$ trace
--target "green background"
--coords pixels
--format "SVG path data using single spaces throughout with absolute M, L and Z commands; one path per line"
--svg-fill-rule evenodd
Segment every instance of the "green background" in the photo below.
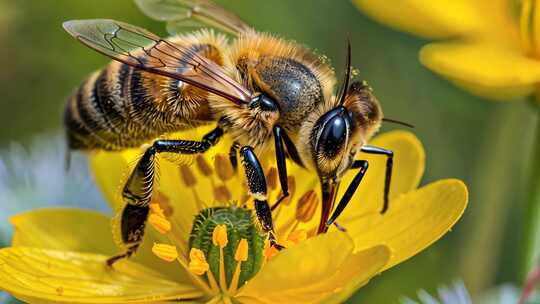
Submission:
M 535 120 L 529 104 L 522 102 L 495 103 L 471 96 L 422 67 L 417 60 L 418 49 L 427 42 L 380 26 L 361 14 L 349 1 L 312 0 L 292 1 L 219 1 L 256 28 L 301 42 L 329 57 L 340 72 L 343 65 L 347 36 L 352 41 L 354 66 L 360 70 L 360 77 L 370 82 L 382 104 L 386 116 L 415 124 L 414 131 L 424 144 L 427 154 L 427 167 L 423 183 L 446 177 L 460 178 L 468 184 L 471 195 L 468 210 L 453 231 L 421 254 L 373 279 L 368 286 L 360 290 L 349 302 L 382 303 L 396 303 L 402 295 L 413 297 L 418 289 L 434 290 L 438 286 L 462 278 L 473 295 L 501 282 L 519 281 L 519 259 L 521 224 L 526 189 L 527 167 Z M 150 20 L 141 14 L 131 1 L 72 1 L 0 0 L 0 150 L 13 141 L 27 143 L 33 135 L 60 131 L 62 109 L 66 98 L 88 73 L 103 66 L 108 60 L 75 42 L 61 27 L 63 20 L 84 18 L 111 18 L 139 25 L 164 35 L 164 25 Z M 385 125 L 382 132 L 394 127 Z

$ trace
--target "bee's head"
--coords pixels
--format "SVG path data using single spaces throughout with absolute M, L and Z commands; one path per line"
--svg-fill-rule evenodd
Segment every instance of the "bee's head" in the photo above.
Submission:
M 340 175 L 341 171 L 350 166 L 350 163 L 353 159 L 351 151 L 353 147 L 351 146 L 354 128 L 351 113 L 342 105 L 323 114 L 316 122 L 312 131 L 312 155 L 314 163 L 321 177 L 330 179 L 334 179 Z
M 330 181 L 338 181 L 344 173 L 352 164 L 358 151 L 371 137 L 378 129 L 381 123 L 382 112 L 378 102 L 373 95 L 370 87 L 364 82 L 353 82 L 345 92 L 341 102 L 337 96 L 333 103 L 322 106 L 319 110 L 312 113 L 303 125 L 301 133 L 307 140 L 303 143 L 308 146 L 309 150 L 305 149 L 302 154 L 311 156 L 313 166 L 317 169 L 319 176 L 323 179 Z

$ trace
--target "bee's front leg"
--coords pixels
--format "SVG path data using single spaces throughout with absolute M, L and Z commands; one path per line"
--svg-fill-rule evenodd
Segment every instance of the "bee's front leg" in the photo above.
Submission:
M 280 182 L 280 186 L 282 191 L 282 196 L 278 200 L 271 208 L 272 211 L 276 209 L 285 198 L 289 196 L 288 185 L 288 179 L 286 161 L 286 156 L 285 147 L 290 158 L 296 163 L 301 166 L 303 165 L 298 152 L 294 144 L 288 136 L 283 128 L 276 124 L 273 129 L 273 133 L 274 137 L 276 158 L 278 173 Z
M 387 157 L 386 162 L 385 180 L 383 196 L 384 201 L 382 211 L 381 209 L 381 214 L 384 214 L 388 210 L 389 206 L 389 194 L 391 182 L 393 167 L 393 159 L 394 155 L 393 151 L 373 146 L 365 145 L 361 147 L 362 152 L 370 154 L 384 155 Z
M 264 232 L 268 233 L 271 245 L 279 249 L 284 248 L 277 244 L 273 223 L 272 214 L 267 199 L 267 188 L 266 179 L 261 165 L 252 148 L 248 146 L 243 146 L 240 151 L 240 154 L 245 173 L 250 195 L 254 198 L 254 203 L 256 215 Z

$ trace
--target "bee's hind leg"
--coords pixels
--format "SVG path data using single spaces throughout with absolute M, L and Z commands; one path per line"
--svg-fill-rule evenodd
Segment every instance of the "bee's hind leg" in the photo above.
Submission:
M 137 205 L 127 204 L 122 211 L 120 221 L 120 229 L 121 239 L 123 243 L 127 248 L 125 252 L 112 257 L 107 260 L 107 265 L 111 266 L 118 261 L 122 259 L 131 257 L 137 250 L 143 240 L 144 230 L 149 212 L 149 208 L 148 204 L 144 205 Z
M 273 223 L 271 210 L 267 201 L 267 188 L 266 179 L 261 165 L 252 148 L 248 146 L 241 147 L 240 153 L 242 164 L 244 168 L 247 182 L 250 194 L 254 199 L 254 204 L 256 215 L 261 225 L 262 229 L 265 233 L 268 233 L 270 244 L 278 249 L 282 249 L 283 247 L 277 243 Z
M 192 154 L 203 153 L 216 144 L 223 135 L 223 129 L 218 126 L 208 133 L 204 135 L 201 141 L 183 140 L 157 140 L 146 150 L 128 179 L 123 189 L 122 194 L 125 206 L 122 212 L 120 225 L 123 243 L 128 247 L 127 252 L 111 258 L 106 263 L 111 265 L 120 259 L 128 257 L 135 253 L 142 239 L 149 210 L 149 206 L 153 189 L 155 171 L 156 154 L 163 152 L 185 154 Z

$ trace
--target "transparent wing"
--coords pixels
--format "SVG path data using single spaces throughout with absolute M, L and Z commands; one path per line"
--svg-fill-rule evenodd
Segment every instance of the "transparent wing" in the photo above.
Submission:
M 158 36 L 144 29 L 129 24 L 107 19 L 92 19 L 90 20 L 76 20 L 65 22 L 62 26 L 74 37 L 87 46 L 116 60 L 145 71 L 177 79 L 207 91 L 223 97 L 238 104 L 250 102 L 252 93 L 227 75 L 221 66 L 189 49 L 162 39 Z
M 143 13 L 154 19 L 167 22 L 167 30 L 172 34 L 176 34 L 188 27 L 201 27 L 208 26 L 217 28 L 222 31 L 237 35 L 250 29 L 251 27 L 245 23 L 237 16 L 212 2 L 208 0 L 134 0 Z

